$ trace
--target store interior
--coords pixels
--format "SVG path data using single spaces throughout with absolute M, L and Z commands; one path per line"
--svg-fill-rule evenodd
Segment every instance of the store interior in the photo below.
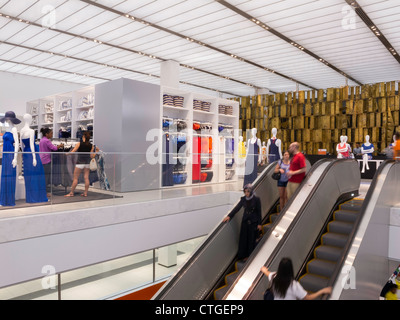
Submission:
M 191 220 L 185 215 L 193 211 L 195 223 L 202 224 L 202 214 L 211 208 L 215 214 L 191 236 L 174 227 L 156 243 L 130 248 L 120 238 L 110 245 L 119 250 L 85 256 L 85 245 L 75 262 L 53 261 L 64 284 L 50 294 L 42 288 L 42 270 L 19 269 L 12 278 L 0 279 L 0 299 L 97 299 L 104 300 L 168 278 L 186 261 L 242 194 L 243 186 L 252 182 L 296 141 L 312 166 L 322 159 L 356 159 L 362 183 L 359 197 L 365 196 L 378 168 L 393 156 L 396 132 L 400 132 L 400 44 L 398 19 L 400 4 L 395 0 L 344 0 L 324 1 L 290 0 L 270 2 L 258 0 L 238 1 L 150 0 L 134 1 L 0 0 L 0 221 L 0 255 L 19 241 L 26 241 L 28 249 L 35 238 L 47 241 L 58 235 L 77 233 L 77 239 L 98 228 L 116 235 L 125 231 L 110 228 L 173 216 Z M 400 239 L 400 224 L 392 218 L 393 239 Z M 158 262 L 171 257 L 179 261 L 164 266 Z M 391 257 L 390 269 L 400 260 L 400 254 Z M 256 163 L 248 172 L 249 161 Z M 45 264 L 39 259 L 33 265 Z M 192 205 L 182 199 L 192 199 Z M 22 258 L 19 263 L 30 263 Z

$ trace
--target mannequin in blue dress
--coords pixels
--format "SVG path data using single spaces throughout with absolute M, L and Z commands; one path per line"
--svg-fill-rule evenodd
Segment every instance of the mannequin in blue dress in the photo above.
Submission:
M 17 120 L 15 113 L 10 111 L 6 113 L 4 117 L 0 119 L 0 123 L 5 123 L 7 126 L 7 131 L 3 137 L 3 153 L 1 177 L 0 200 L 0 205 L 10 207 L 15 206 L 16 180 L 16 172 L 18 152 L 19 148 L 18 133 L 17 128 L 14 126 L 22 122 L 18 118 Z
M 281 147 L 282 143 L 280 139 L 277 139 L 277 129 L 273 127 L 272 132 L 272 138 L 268 140 L 267 149 L 267 155 L 268 163 L 272 163 L 281 159 L 282 159 L 282 152 Z
M 39 146 L 35 144 L 35 131 L 29 127 L 32 122 L 32 117 L 29 113 L 23 116 L 25 124 L 20 133 L 21 141 L 21 145 L 23 152 L 24 175 L 26 196 L 26 203 L 35 203 L 48 202 L 46 190 L 46 184 L 44 172 L 44 168 L 42 164 L 40 156 L 36 154 L 39 152 Z
M 365 173 L 365 169 L 369 170 L 368 160 L 372 160 L 372 156 L 374 151 L 374 146 L 371 142 L 370 144 L 370 137 L 368 134 L 365 138 L 365 142 L 362 146 L 361 150 L 363 155 L 363 165 L 361 173 Z

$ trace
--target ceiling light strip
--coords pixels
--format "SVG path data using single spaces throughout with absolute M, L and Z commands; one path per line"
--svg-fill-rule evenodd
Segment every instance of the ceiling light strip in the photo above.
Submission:
M 102 78 L 103 77 L 92 76 L 75 72 L 57 69 L 41 66 L 34 65 L 26 63 L 9 60 L 0 58 L 0 60 L 1 62 L 10 63 L 23 66 L 36 68 L 38 69 L 42 69 L 54 72 L 66 73 L 67 74 L 84 77 L 89 78 L 91 78 L 104 81 L 110 81 L 110 79 Z
M 320 62 L 337 72 L 348 79 L 358 84 L 358 85 L 362 85 L 362 83 L 341 70 L 306 48 L 292 40 L 266 24 L 262 22 L 231 4 L 226 1 L 222 0 L 215 0 L 215 1 L 228 8 L 245 18 L 249 20 L 265 30 L 273 34 L 301 51 L 309 55 Z
M 354 8 L 354 9 L 357 14 L 361 19 L 367 26 L 371 31 L 381 42 L 395 59 L 400 63 L 400 58 L 399 54 L 394 48 L 388 40 L 374 23 L 369 17 L 367 14 L 358 3 L 357 1 L 353 0 L 345 0 L 347 4 Z
M 252 65 L 256 67 L 272 73 L 291 81 L 294 81 L 304 86 L 309 88 L 314 89 L 313 87 L 280 73 L 243 58 L 218 48 L 207 44 L 201 41 L 197 40 L 164 27 L 155 24 L 123 12 L 114 9 L 98 3 L 88 0 L 79 0 L 83 2 L 99 8 L 116 14 L 120 16 L 124 17 L 133 21 L 139 22 L 147 26 L 149 26 L 168 33 L 188 41 L 218 52 L 230 57 L 234 58 L 238 60 Z M 220 76 L 221 77 L 230 80 L 238 82 L 258 89 L 266 89 L 273 93 L 277 93 L 267 88 L 262 88 L 236 80 L 232 78 L 228 77 Z M 200 69 L 192 67 L 188 67 L 196 70 L 212 74 L 210 72 Z M 181 66 L 187 67 L 185 64 Z
M 42 25 L 31 21 L 25 20 L 19 18 L 4 14 L 0 12 L 0 17 L 4 17 L 18 22 L 23 23 L 37 27 L 42 28 L 48 29 L 59 33 L 89 41 L 99 44 L 101 44 L 115 48 L 124 51 L 128 51 L 132 53 L 158 60 L 163 61 L 167 61 L 166 59 L 135 50 L 115 45 L 109 43 L 105 43 L 97 39 L 90 38 L 75 34 L 70 32 L 57 29 L 51 27 L 47 28 L 43 27 Z M 205 70 L 187 65 L 180 64 L 181 66 L 189 69 L 194 70 L 214 76 L 225 79 L 244 85 L 257 89 L 264 89 L 266 88 L 261 88 L 249 83 L 234 79 L 223 75 L 219 75 L 215 73 Z M 226 93 L 228 94 L 237 96 L 238 95 L 217 90 L 218 89 L 208 89 L 213 91 Z M 271 93 L 276 93 L 274 92 L 270 90 Z M 87 62 L 96 63 L 91 61 Z M 148 75 L 150 74 L 142 73 Z
M 4 41 L 0 41 L 0 44 L 3 44 L 24 49 L 36 51 L 36 52 L 48 54 L 52 56 L 57 56 L 74 60 L 106 67 L 127 72 L 129 72 L 142 75 L 156 78 L 160 78 L 160 76 L 130 69 L 103 63 L 88 60 L 58 53 L 39 49 L 17 44 L 12 43 Z M 11 62 L 17 64 L 39 68 L 47 69 L 52 71 L 65 72 L 76 75 L 98 79 L 106 81 L 112 81 L 109 79 L 92 76 L 85 74 L 79 74 L 74 72 L 70 72 L 38 66 L 25 63 L 8 60 L 1 59 L 1 61 Z M 239 97 L 238 95 L 230 92 L 215 89 L 199 85 L 181 81 L 181 83 L 192 86 L 197 87 L 211 91 L 222 93 L 233 96 Z

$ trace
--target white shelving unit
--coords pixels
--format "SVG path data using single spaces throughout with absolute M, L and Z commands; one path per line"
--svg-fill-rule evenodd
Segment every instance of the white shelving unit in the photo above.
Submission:
M 89 86 L 76 91 L 57 94 L 41 98 L 27 103 L 26 112 L 32 115 L 33 119 L 32 129 L 37 129 L 39 134 L 42 127 L 48 127 L 53 129 L 53 134 L 54 138 L 58 138 L 60 129 L 64 128 L 71 130 L 71 138 L 76 139 L 77 132 L 80 126 L 87 128 L 88 125 L 93 125 L 95 105 L 94 100 L 95 90 L 95 86 Z M 90 112 L 90 117 L 83 119 L 79 116 L 85 111 L 89 114 Z M 90 103 L 83 105 L 79 103 L 88 96 Z
M 235 169 L 238 157 L 239 127 L 239 103 L 231 100 L 190 92 L 168 87 L 161 87 L 161 126 L 162 128 L 164 119 L 186 120 L 187 124 L 187 128 L 184 133 L 187 137 L 186 148 L 188 156 L 188 160 L 184 171 L 187 175 L 186 183 L 174 183 L 165 185 L 162 178 L 161 180 L 161 187 L 175 187 L 192 185 L 197 184 L 222 183 L 228 181 L 233 181 L 237 179 Z M 198 170 L 194 153 L 195 144 L 194 137 L 212 138 L 212 153 L 209 155 L 212 162 L 211 168 L 202 168 L 199 177 L 193 170 Z M 175 106 L 164 103 L 164 95 L 168 95 L 174 97 L 183 97 L 184 101 L 182 106 Z M 206 132 L 203 131 L 199 133 L 193 129 L 196 122 L 205 125 L 209 124 L 212 129 Z M 233 139 L 233 154 L 227 154 L 226 148 L 226 139 Z M 220 113 L 219 105 L 229 106 L 231 114 Z M 201 175 L 212 171 L 212 179 L 208 178 L 206 181 L 202 182 Z M 229 158 L 234 164 L 227 169 L 226 162 Z M 160 150 L 163 150 L 164 137 L 160 138 Z M 230 128 L 221 132 L 218 130 L 222 126 Z M 200 159 L 204 160 L 209 156 L 202 153 Z M 169 134 L 174 134 L 176 128 L 172 128 Z M 160 172 L 161 177 L 163 176 L 163 168 L 161 165 Z M 205 102 L 201 107 L 198 101 Z M 170 102 L 171 98 L 166 100 Z

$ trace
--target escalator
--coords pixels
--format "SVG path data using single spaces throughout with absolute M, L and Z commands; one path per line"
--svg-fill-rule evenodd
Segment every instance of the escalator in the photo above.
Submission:
M 152 300 L 195 300 L 220 299 L 223 294 L 214 295 L 214 292 L 224 286 L 226 291 L 230 289 L 230 285 L 240 273 L 241 268 L 247 265 L 237 260 L 236 256 L 238 247 L 240 228 L 243 212 L 241 209 L 229 223 L 222 223 L 215 228 L 206 239 L 192 255 L 161 289 L 157 293 Z M 257 247 L 270 235 L 269 228 L 277 223 L 281 218 L 281 214 L 276 217 L 277 204 L 279 200 L 279 195 L 276 181 L 272 179 L 272 175 L 277 163 L 275 162 L 266 168 L 253 184 L 255 193 L 261 199 L 263 220 L 267 231 L 261 240 Z M 302 185 L 309 189 L 308 182 L 313 181 L 311 184 L 313 186 L 332 159 L 324 159 L 315 164 L 311 169 L 310 161 L 306 160 L 308 176 Z M 294 194 L 293 199 L 289 200 L 288 204 L 298 197 Z M 235 273 L 230 280 L 227 276 Z M 229 287 L 228 283 L 224 283 L 225 279 L 229 281 Z
M 313 248 L 311 256 L 306 261 L 305 265 L 301 270 L 298 279 L 300 283 L 306 291 L 313 293 L 327 287 L 330 283 L 335 270 L 340 262 L 346 247 L 350 240 L 350 236 L 356 227 L 356 222 L 361 213 L 363 199 L 353 199 L 339 205 L 332 215 L 327 226 L 323 230 L 322 234 Z
M 326 160 L 320 167 L 324 169 L 314 179 L 310 178 L 308 182 L 301 189 L 294 200 L 286 206 L 265 236 L 266 238 L 256 249 L 230 288 L 222 299 L 227 300 L 262 300 L 264 291 L 268 286 L 268 279 L 259 271 L 263 265 L 272 271 L 276 271 L 280 262 L 283 257 L 291 257 L 295 273 L 309 291 L 313 291 L 321 287 L 325 287 L 330 281 L 329 277 L 337 268 L 340 258 L 340 246 L 346 246 L 346 238 L 352 229 L 352 224 L 355 220 L 362 203 L 354 198 L 358 196 L 361 179 L 358 164 L 353 160 Z
M 330 298 L 334 299 L 359 297 L 351 290 L 343 290 L 343 285 L 350 277 L 348 268 L 353 265 L 364 265 L 372 262 L 370 257 L 371 251 L 380 241 L 379 250 L 376 254 L 382 261 L 382 244 L 385 240 L 376 239 L 376 230 L 371 227 L 375 211 L 376 217 L 376 229 L 382 231 L 384 223 L 381 207 L 386 205 L 390 212 L 390 206 L 399 201 L 399 197 L 394 194 L 399 187 L 400 163 L 396 164 L 392 161 L 387 161 L 380 166 L 364 199 L 357 198 L 360 179 L 355 177 L 354 173 L 360 174 L 357 162 L 350 163 L 351 160 L 340 160 L 331 164 L 331 170 L 327 171 L 316 189 L 310 193 L 301 210 L 285 232 L 278 244 L 272 251 L 268 252 L 267 245 L 258 248 L 253 257 L 244 268 L 224 297 L 228 300 L 262 300 L 265 289 L 269 286 L 268 279 L 260 271 L 261 267 L 265 266 L 272 271 L 276 271 L 282 258 L 291 257 L 296 278 L 309 293 L 316 292 L 325 287 L 333 287 L 333 294 Z M 370 272 L 357 273 L 357 286 L 365 286 L 369 289 L 374 286 L 369 283 L 376 275 L 372 267 Z M 362 247 L 366 234 L 369 238 Z M 362 254 L 357 255 L 361 248 Z M 275 226 L 276 233 L 279 226 Z M 324 295 L 323 299 L 329 299 Z
M 222 223 L 218 225 L 188 259 L 176 273 L 157 293 L 152 300 L 205 300 L 214 298 L 214 291 L 224 285 L 223 282 L 225 277 L 236 269 L 241 267 L 237 260 L 237 254 L 241 222 L 243 214 L 242 208 L 229 223 Z M 279 194 L 276 181 L 272 179 L 272 174 L 275 169 L 277 162 L 275 162 L 266 167 L 253 184 L 255 194 L 260 197 L 262 209 L 262 219 L 268 225 L 270 216 L 276 212 L 279 199 Z M 312 170 L 310 162 L 307 159 L 307 171 Z M 235 207 L 240 203 L 238 202 Z
M 227 274 L 219 284 L 219 288 L 215 290 L 210 298 L 212 298 L 215 300 L 222 300 L 222 299 L 231 286 L 235 281 L 246 264 L 246 262 L 239 260 L 235 260 L 233 266 L 229 270 Z M 278 212 L 280 211 L 280 207 L 278 202 L 272 211 L 268 214 L 265 217 L 262 224 L 263 227 L 262 232 L 263 237 L 278 217 Z

